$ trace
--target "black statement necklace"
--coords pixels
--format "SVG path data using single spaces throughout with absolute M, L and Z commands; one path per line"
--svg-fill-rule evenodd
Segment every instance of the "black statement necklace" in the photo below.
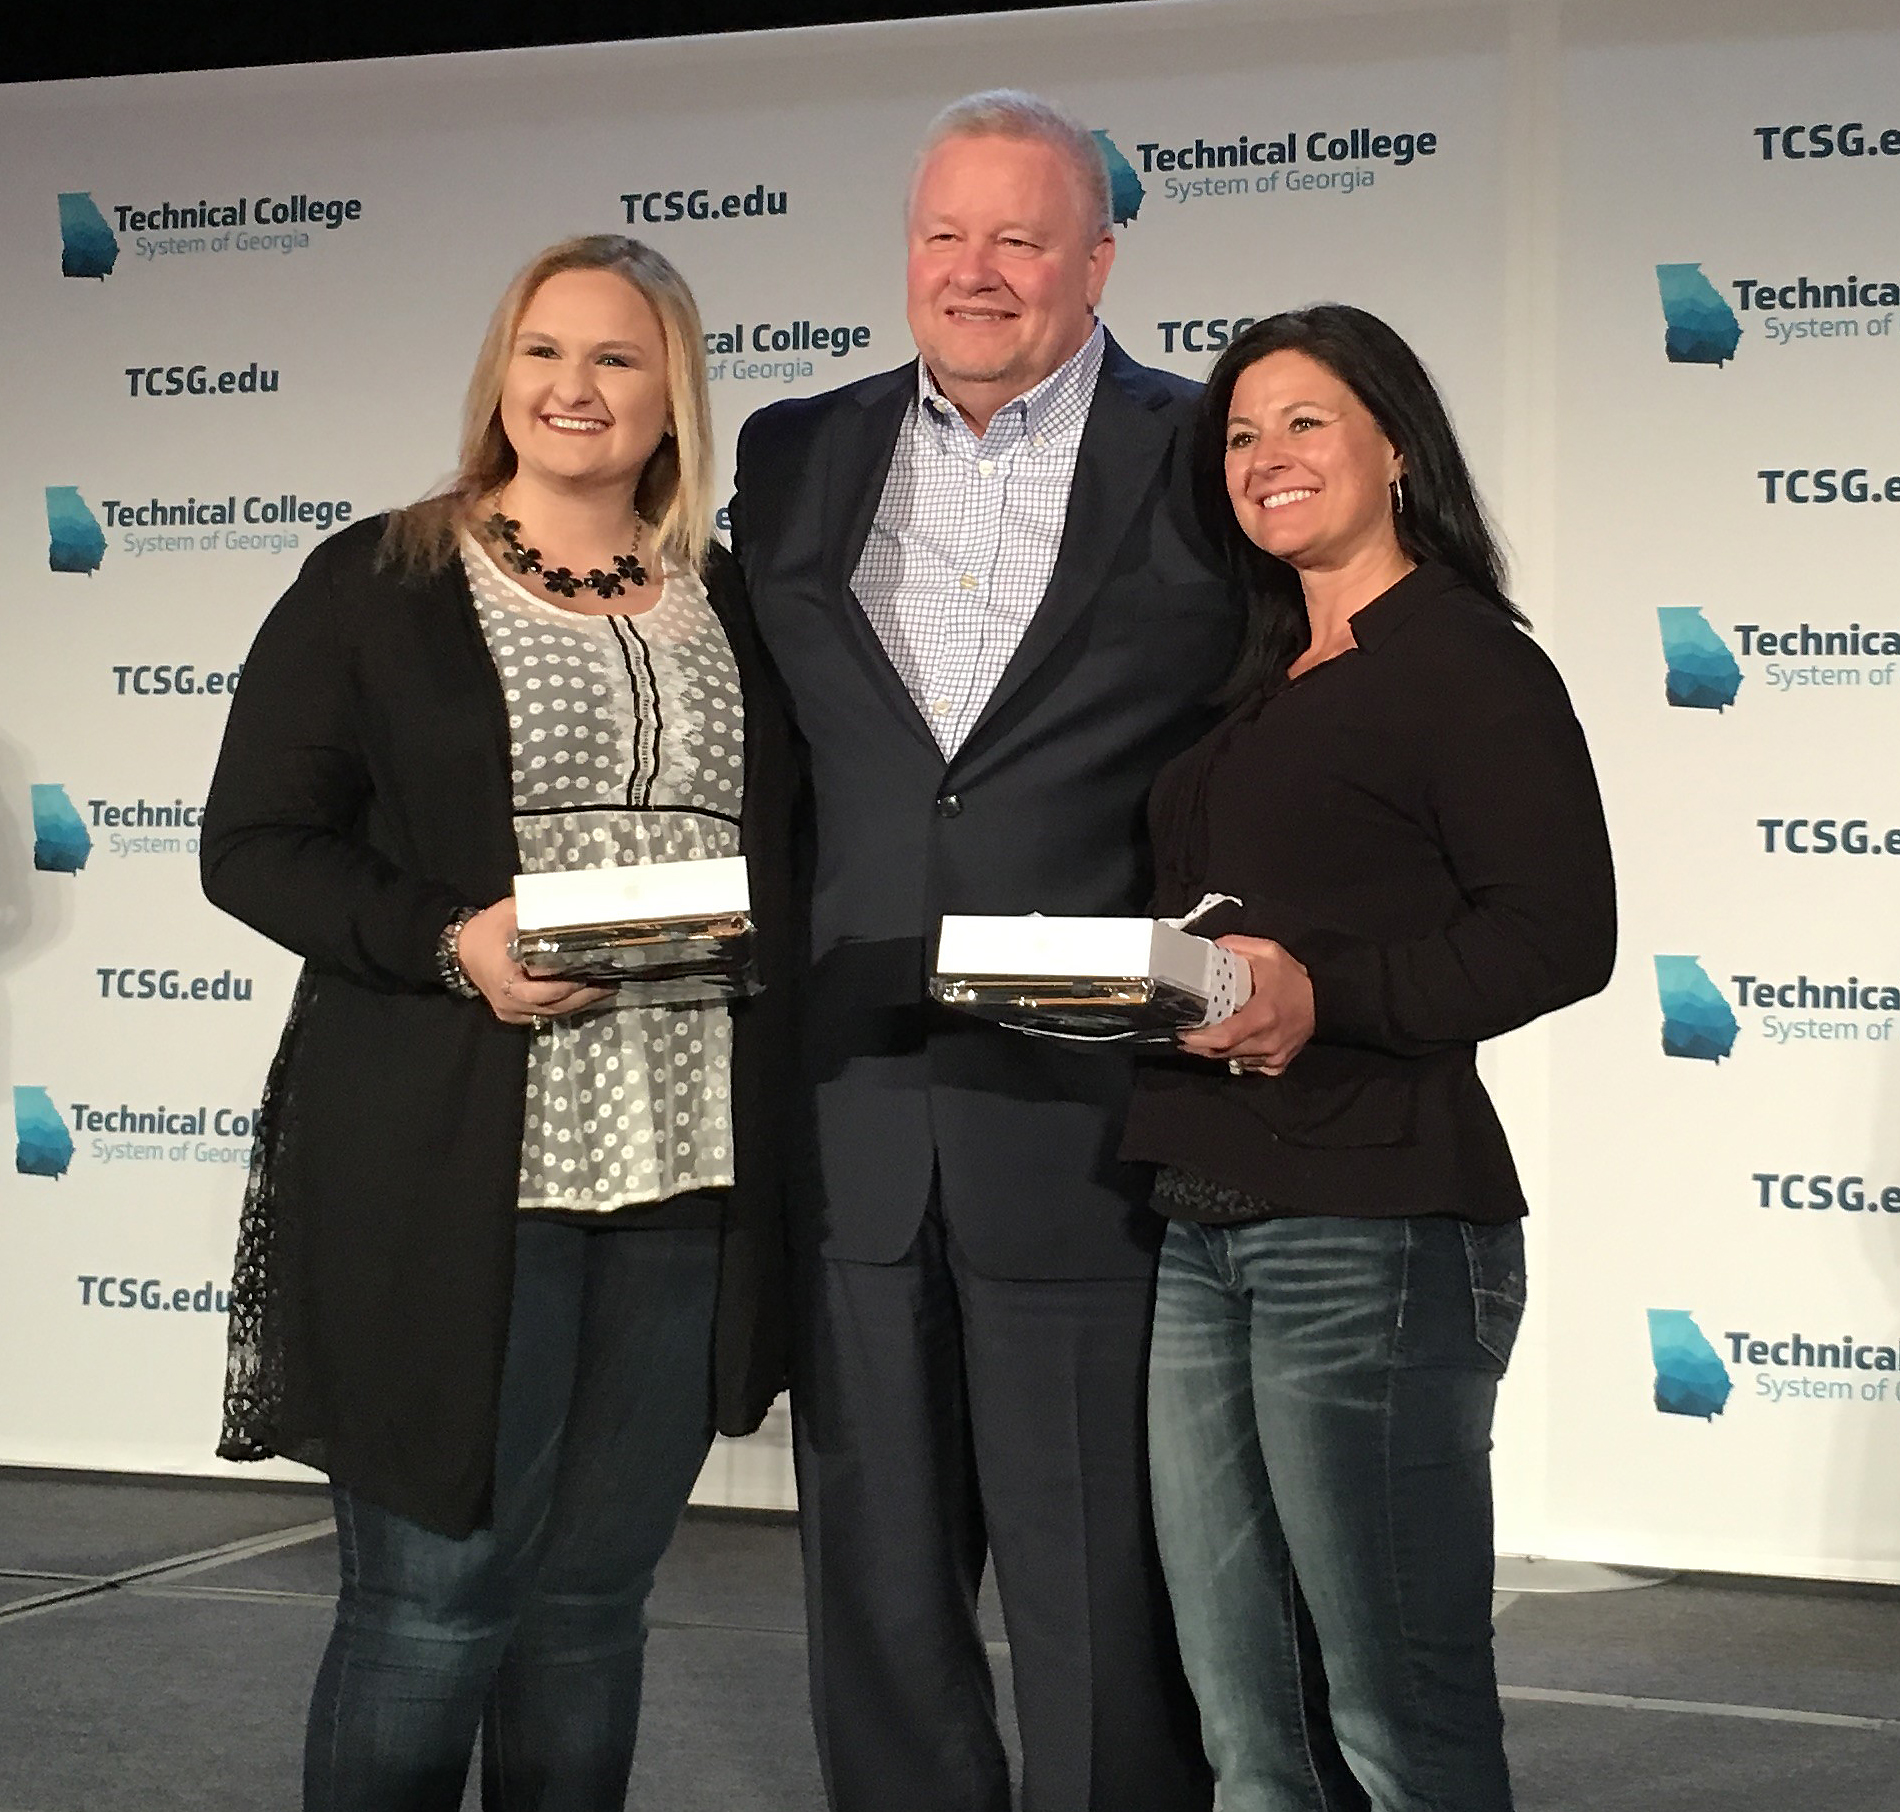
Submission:
M 483 532 L 500 544 L 501 560 L 520 577 L 538 573 L 547 591 L 571 599 L 584 587 L 604 599 L 620 595 L 630 586 L 645 586 L 648 576 L 645 568 L 633 552 L 615 556 L 612 572 L 597 567 L 580 576 L 565 567 L 543 570 L 539 549 L 525 547 L 519 537 L 520 523 L 498 510 L 482 523 Z

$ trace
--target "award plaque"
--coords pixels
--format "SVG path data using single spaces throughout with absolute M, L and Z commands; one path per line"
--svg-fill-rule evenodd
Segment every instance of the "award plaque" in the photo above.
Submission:
M 931 996 L 944 1004 L 1026 1033 L 1087 1042 L 1171 1044 L 1181 1031 L 1229 1017 L 1251 993 L 1251 974 L 1244 960 L 1209 941 L 1161 920 L 1124 918 L 952 916 L 943 918 Z
M 758 989 L 746 862 L 735 857 L 517 875 L 514 886 L 517 914 L 515 957 L 531 975 L 619 986 L 637 1004 L 683 1004 L 744 996 Z

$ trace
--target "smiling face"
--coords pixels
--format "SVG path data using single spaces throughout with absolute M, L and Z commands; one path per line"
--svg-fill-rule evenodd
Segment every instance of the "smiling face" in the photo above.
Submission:
M 1073 355 L 1087 338 L 1114 256 L 1114 240 L 1094 229 L 1078 172 L 1063 151 L 1045 141 L 984 136 L 950 136 L 926 156 L 912 189 L 908 225 L 907 313 L 915 343 L 942 391 L 982 427 L 997 408 L 1035 387 Z
M 1229 401 L 1224 480 L 1239 525 L 1253 543 L 1302 571 L 1341 569 L 1398 555 L 1390 488 L 1403 463 L 1365 405 L 1337 375 L 1305 353 L 1284 349 L 1267 354 L 1241 372 Z
M 500 420 L 524 479 L 562 490 L 622 489 L 629 495 L 667 428 L 670 413 L 664 330 L 652 306 L 638 289 L 613 271 L 577 269 L 555 273 L 534 292 L 521 315 L 502 377 Z

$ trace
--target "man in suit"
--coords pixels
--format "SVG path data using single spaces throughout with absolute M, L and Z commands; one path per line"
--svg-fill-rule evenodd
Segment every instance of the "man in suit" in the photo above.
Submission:
M 1188 499 L 1185 453 L 1195 387 L 1130 360 L 1094 317 L 1114 256 L 1105 169 L 1087 129 L 1036 98 L 1004 91 L 955 103 L 933 126 L 914 174 L 908 213 L 908 316 L 920 359 L 833 392 L 765 408 L 742 431 L 732 527 L 765 643 L 785 686 L 808 757 L 809 949 L 802 1062 L 811 1137 L 795 1212 L 804 1235 L 794 1424 L 806 1567 L 814 1719 L 835 1812 L 1009 1812 L 1010 1788 L 975 1597 L 991 1556 L 1009 1638 L 1028 1812 L 1203 1812 L 1212 1800 L 1151 1541 L 1143 1438 L 1146 1352 L 1160 1222 L 1146 1206 L 1149 1173 L 1115 1159 L 1131 1072 L 1125 1055 L 1008 1033 L 933 1006 L 925 989 L 944 913 L 1140 914 L 1150 893 L 1143 806 L 1156 769 L 1198 734 L 1235 653 L 1240 611 L 1209 564 Z

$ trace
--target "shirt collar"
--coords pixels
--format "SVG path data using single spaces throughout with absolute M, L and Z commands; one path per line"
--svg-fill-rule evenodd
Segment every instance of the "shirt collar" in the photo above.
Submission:
M 1448 567 L 1433 561 L 1425 561 L 1353 614 L 1350 623 L 1355 644 L 1364 651 L 1376 651 L 1413 617 L 1446 592 L 1460 588 L 1462 582 Z
M 1105 328 L 1098 318 L 1081 347 L 1046 379 L 999 409 L 994 420 L 1013 410 L 1021 410 L 1022 431 L 1030 436 L 1042 431 L 1050 421 L 1079 406 L 1083 414 L 1092 396 L 1105 354 Z M 918 402 L 920 415 L 946 429 L 955 424 L 968 428 L 956 406 L 943 395 L 922 356 L 918 359 Z

